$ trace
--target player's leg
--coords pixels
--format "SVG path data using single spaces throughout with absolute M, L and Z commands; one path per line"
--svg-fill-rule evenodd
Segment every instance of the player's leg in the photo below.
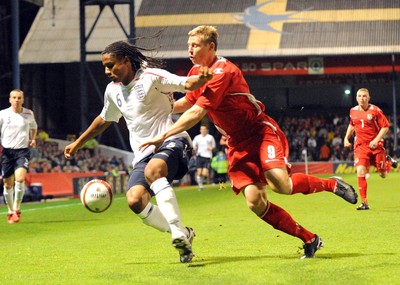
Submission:
M 204 183 L 209 183 L 209 167 L 206 165 L 205 165 L 202 170 L 202 174 L 201 175 Z
M 162 232 L 169 232 L 170 230 L 169 225 L 157 205 L 154 205 L 151 201 L 151 195 L 143 185 L 136 185 L 131 187 L 130 187 L 126 194 L 128 205 L 133 212 L 141 219 L 143 223 L 156 229 Z
M 7 149 L 3 149 L 2 156 L 2 164 L 3 186 L 3 196 L 7 205 L 8 209 L 7 220 L 9 224 L 14 223 L 15 217 L 13 209 L 14 203 L 14 186 L 15 178 L 14 174 L 15 154 L 12 150 Z
M 314 176 L 308 175 L 301 173 L 293 173 L 290 178 L 292 182 L 292 188 L 291 194 L 295 194 L 299 193 L 307 195 L 308 194 L 319 193 L 317 192 L 326 191 L 331 192 L 342 198 L 348 202 L 352 204 L 356 204 L 358 196 L 353 187 L 341 178 L 336 176 L 326 179 L 321 178 Z
M 304 246 L 305 252 L 303 258 L 307 258 L 314 257 L 316 250 L 323 246 L 323 242 L 316 234 L 312 233 L 300 225 L 292 218 L 288 212 L 276 205 L 268 201 L 265 190 L 265 186 L 261 184 L 253 184 L 245 187 L 242 191 L 245 197 L 248 206 L 256 215 L 276 229 L 298 238 L 302 240 L 305 244 Z
M 305 253 L 304 257 L 313 257 L 315 253 L 323 244 L 321 239 L 316 235 L 303 228 L 283 209 L 268 201 L 265 190 L 265 186 L 267 182 L 265 173 L 260 165 L 260 161 L 266 161 L 259 159 L 259 143 L 258 144 L 255 139 L 244 142 L 249 144 L 248 148 L 233 151 L 233 148 L 229 153 L 228 158 L 230 163 L 229 176 L 232 182 L 232 187 L 235 193 L 244 193 L 248 207 L 259 217 L 265 222 L 269 224 L 275 228 L 288 234 L 299 238 L 305 243 L 304 247 Z M 290 190 L 290 180 L 285 168 L 286 165 L 282 158 L 281 166 L 281 170 L 277 172 L 281 177 L 272 177 L 271 179 L 274 183 L 273 188 L 281 187 L 285 188 L 281 192 Z M 270 159 L 276 159 L 274 149 L 270 147 L 269 150 Z
M 176 197 L 174 191 L 167 178 L 168 174 L 168 168 L 167 163 L 163 159 L 157 158 L 152 158 L 147 165 L 144 172 L 146 179 L 150 185 L 151 190 L 154 192 L 155 196 L 158 206 L 166 219 L 170 226 L 172 237 L 185 236 L 187 235 L 187 229 L 182 225 L 180 215 L 180 211 Z
M 14 151 L 15 159 L 14 184 L 15 182 L 14 189 L 14 202 L 13 206 L 14 216 L 13 215 L 14 222 L 19 222 L 21 214 L 20 210 L 24 195 L 25 191 L 25 180 L 29 167 L 30 150 L 27 147 L 26 149 L 16 150 Z
M 364 165 L 368 162 L 358 162 L 357 166 L 356 167 L 358 182 L 358 188 L 359 192 L 362 202 L 357 208 L 357 210 L 368 210 L 369 208 L 367 196 L 367 179 L 366 181 L 367 167 Z
M 8 177 L 3 177 L 3 184 L 4 182 L 3 189 L 3 196 L 5 200 L 6 204 L 8 208 L 7 220 L 9 224 L 15 223 L 13 218 L 14 214 L 13 210 L 14 200 L 14 175 L 12 175 Z
M 370 165 L 375 162 L 375 160 L 372 152 L 368 145 L 356 145 L 354 151 L 354 161 L 355 161 L 354 165 L 356 169 L 358 182 L 358 191 L 362 200 L 360 205 L 357 208 L 357 210 L 368 210 L 369 208 L 367 196 L 367 174 L 369 173 Z
M 181 138 L 165 143 L 152 158 L 147 165 L 144 172 L 147 181 L 150 185 L 151 190 L 154 192 L 157 203 L 160 209 L 170 226 L 172 239 L 172 244 L 179 252 L 181 262 L 190 262 L 194 255 L 192 251 L 192 242 L 195 234 L 192 228 L 183 226 L 181 220 L 180 211 L 175 193 L 170 184 L 174 179 L 180 179 L 188 172 L 188 159 L 190 156 L 190 152 L 188 148 L 189 144 L 186 139 Z
M 202 165 L 203 161 L 202 157 L 198 156 L 196 160 L 196 165 L 197 169 L 196 176 L 196 180 L 200 191 L 204 189 L 203 182 L 204 182 L 202 174 L 203 167 Z
M 19 222 L 21 214 L 21 204 L 23 200 L 26 185 L 25 184 L 25 178 L 27 174 L 27 170 L 22 167 L 20 167 L 15 170 L 15 175 L 14 173 L 15 178 L 14 193 L 14 200 L 13 209 L 15 214 L 14 216 L 14 220 L 15 222 Z
M 387 159 L 386 153 L 384 149 L 380 149 L 379 146 L 374 152 L 373 158 L 371 160 L 371 164 L 375 165 L 376 168 L 379 174 L 382 178 L 386 178 L 387 174 L 390 172 L 392 165 L 392 161 L 389 159 Z
M 264 162 L 262 165 L 268 183 L 272 190 L 279 193 L 288 195 L 300 193 L 305 194 L 311 194 L 323 191 L 327 191 L 332 192 L 353 204 L 357 203 L 357 195 L 353 187 L 337 177 L 333 177 L 328 179 L 324 179 L 300 173 L 294 173 L 289 177 L 287 172 L 286 161 L 284 154 L 288 151 L 285 151 L 281 141 L 276 139 L 276 136 L 271 136 L 267 134 L 264 137 L 260 147 L 260 161 Z

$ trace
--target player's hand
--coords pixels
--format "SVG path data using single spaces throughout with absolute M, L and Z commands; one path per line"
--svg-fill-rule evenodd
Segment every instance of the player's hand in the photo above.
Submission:
M 198 75 L 200 79 L 205 79 L 207 81 L 211 80 L 213 76 L 213 72 L 209 67 L 205 66 L 202 66 L 199 68 Z
M 352 145 L 346 137 L 344 140 L 344 147 L 351 147 Z
M 69 159 L 76 154 L 77 150 L 76 144 L 74 143 L 67 145 L 64 150 L 64 155 L 66 159 Z
M 145 150 L 152 145 L 154 145 L 156 150 L 163 144 L 164 140 L 164 138 L 160 136 L 158 136 L 152 139 L 147 141 L 139 146 L 139 150 L 143 152 Z
M 36 146 L 36 140 L 34 139 L 30 141 L 29 145 L 31 148 L 35 148 Z

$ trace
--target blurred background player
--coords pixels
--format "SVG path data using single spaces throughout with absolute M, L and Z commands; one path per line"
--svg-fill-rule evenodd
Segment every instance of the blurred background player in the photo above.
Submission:
M 173 109 L 173 91 L 182 92 L 200 87 L 213 76 L 206 67 L 197 77 L 181 77 L 170 73 L 160 68 L 162 60 L 142 55 L 141 49 L 126 41 L 118 41 L 107 46 L 102 53 L 102 63 L 105 68 L 105 74 L 113 81 L 107 85 L 104 97 L 104 107 L 85 132 L 74 142 L 65 148 L 64 153 L 67 159 L 71 158 L 86 142 L 100 134 L 114 122 L 118 122 L 122 115 L 125 119 L 129 132 L 130 144 L 134 154 L 133 169 L 130 173 L 128 185 L 127 200 L 130 209 L 140 217 L 144 223 L 163 232 L 171 232 L 173 246 L 178 250 L 181 262 L 190 262 L 193 256 L 192 247 L 192 241 L 195 235 L 193 229 L 182 225 L 179 206 L 174 192 L 171 186 L 172 180 L 182 178 L 187 171 L 187 164 L 191 154 L 191 140 L 187 132 L 179 132 L 154 153 L 152 149 L 143 153 L 138 150 L 139 145 L 145 140 L 151 138 L 168 129 L 172 124 L 171 114 Z M 156 196 L 157 206 L 151 203 L 150 196 Z
M 270 186 L 272 190 L 281 194 L 291 195 L 299 193 L 306 194 L 311 194 L 323 191 L 329 191 L 341 197 L 348 202 L 353 204 L 357 204 L 357 195 L 352 187 L 337 177 L 325 179 L 298 173 L 289 176 L 287 159 L 289 152 L 287 139 L 277 123 L 264 112 L 265 106 L 252 95 L 240 69 L 228 60 L 216 55 L 218 32 L 214 26 L 199 26 L 188 33 L 188 45 L 189 57 L 194 65 L 189 72 L 189 76 L 198 74 L 200 66 L 209 66 L 214 73 L 213 78 L 204 86 L 198 90 L 187 92 L 186 96 L 175 102 L 174 112 L 184 112 L 171 128 L 163 134 L 141 145 L 141 149 L 145 149 L 152 145 L 159 147 L 165 139 L 175 134 L 193 127 L 207 114 L 218 130 L 228 138 L 228 154 L 229 170 L 228 174 L 231 180 L 233 189 L 236 194 L 242 193 L 245 197 L 248 207 L 261 219 L 275 228 L 290 235 L 297 237 L 303 241 L 304 254 L 302 258 L 312 258 L 323 243 L 321 238 L 300 225 L 282 208 L 268 201 L 266 191 L 266 183 Z
M 384 136 L 388 131 L 390 125 L 386 117 L 381 109 L 375 105 L 369 103 L 370 99 L 369 91 L 365 88 L 360 88 L 356 94 L 356 98 L 358 105 L 350 109 L 350 122 L 344 140 L 344 147 L 351 147 L 350 139 L 355 132 L 354 145 L 354 164 L 356 168 L 358 179 L 358 187 L 362 202 L 357 208 L 357 210 L 368 210 L 369 206 L 367 196 L 367 182 L 366 177 L 370 165 L 375 166 L 381 177 L 385 178 L 390 171 L 391 167 L 396 168 L 398 163 L 387 154 L 384 147 Z
M 225 183 L 227 180 L 228 166 L 229 166 L 225 151 L 219 150 L 216 154 L 212 159 L 211 162 L 211 167 L 214 171 L 214 183 L 219 183 L 221 189 L 222 185 L 221 184 Z
M 200 192 L 204 187 L 204 183 L 209 183 L 209 177 L 210 163 L 213 156 L 213 151 L 216 147 L 216 143 L 214 137 L 208 133 L 208 128 L 205 126 L 200 126 L 200 134 L 196 135 L 193 140 L 193 148 L 196 153 L 196 166 L 197 170 L 196 177 Z
M 44 129 L 39 128 L 38 131 L 37 136 L 36 138 L 44 142 L 48 142 L 50 140 L 49 135 Z
M 25 188 L 25 180 L 29 167 L 30 149 L 36 146 L 37 125 L 33 111 L 22 106 L 24 102 L 24 92 L 19 89 L 15 89 L 10 92 L 9 101 L 11 106 L 0 111 L 0 128 L 1 144 L 3 148 L 2 155 L 2 173 L 4 185 L 3 195 L 8 208 L 7 220 L 9 224 L 20 222 L 21 213 L 20 209 L 24 194 Z

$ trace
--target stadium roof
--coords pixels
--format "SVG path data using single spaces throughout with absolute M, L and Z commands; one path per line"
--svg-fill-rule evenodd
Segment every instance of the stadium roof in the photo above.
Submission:
M 224 0 L 137 0 L 135 4 L 135 12 L 136 36 L 149 36 L 164 28 L 162 36 L 158 41 L 142 40 L 137 44 L 149 47 L 162 45 L 158 55 L 167 58 L 187 58 L 187 32 L 197 25 L 205 24 L 217 26 L 220 35 L 219 39 L 218 54 L 229 57 L 234 56 L 254 57 L 371 54 L 388 54 L 400 52 L 400 1 L 396 0 L 377 1 L 373 0 L 354 1 L 340 0 L 323 1 L 317 0 L 244 0 L 240 1 Z M 55 11 L 50 0 L 45 0 L 44 6 L 40 10 L 20 50 L 20 63 L 54 63 L 79 62 L 80 57 L 79 1 L 61 0 L 55 1 Z M 126 38 L 110 8 L 106 6 L 86 45 L 87 51 L 100 51 L 111 42 Z M 129 10 L 126 5 L 116 5 L 115 10 L 125 29 L 129 31 Z M 98 6 L 86 6 L 86 30 L 90 30 L 99 10 Z M 99 55 L 89 55 L 87 61 L 99 61 Z

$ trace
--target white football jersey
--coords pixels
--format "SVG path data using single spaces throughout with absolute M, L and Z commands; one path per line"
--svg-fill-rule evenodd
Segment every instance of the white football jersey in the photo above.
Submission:
M 130 144 L 135 156 L 134 163 L 152 152 L 154 148 L 149 148 L 144 154 L 137 149 L 141 144 L 154 137 L 167 131 L 173 124 L 171 116 L 174 102 L 172 92 L 185 92 L 185 83 L 188 77 L 183 77 L 172 74 L 165 70 L 156 68 L 147 68 L 138 70 L 132 82 L 125 86 L 121 83 L 115 82 L 109 83 L 106 89 L 104 99 L 104 106 L 100 115 L 104 120 L 118 122 L 122 115 L 125 119 L 130 136 Z M 191 139 L 187 132 L 183 132 L 170 137 L 166 140 L 170 140 L 177 137 L 185 137 L 191 144 Z
M 10 107 L 0 111 L 0 127 L 1 145 L 5 148 L 16 149 L 29 148 L 30 130 L 37 129 L 37 124 L 33 112 L 29 109 L 23 107 L 22 112 L 20 113 L 15 113 Z

